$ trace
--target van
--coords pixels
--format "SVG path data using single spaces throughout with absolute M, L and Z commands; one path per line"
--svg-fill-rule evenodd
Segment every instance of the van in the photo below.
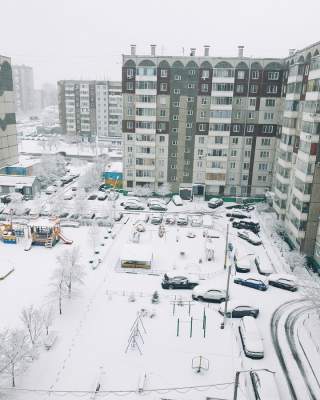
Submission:
M 183 202 L 180 196 L 178 195 L 174 195 L 172 198 L 172 202 L 177 206 L 182 206 L 183 204 Z
M 264 356 L 264 351 L 262 339 L 255 320 L 252 316 L 245 316 L 240 320 L 239 331 L 244 351 L 245 355 L 250 358 L 257 359 L 262 359 Z
M 277 382 L 276 380 L 275 373 L 271 371 L 264 369 L 259 370 L 254 370 L 250 371 L 250 377 L 252 384 L 255 397 L 256 400 L 281 400 Z

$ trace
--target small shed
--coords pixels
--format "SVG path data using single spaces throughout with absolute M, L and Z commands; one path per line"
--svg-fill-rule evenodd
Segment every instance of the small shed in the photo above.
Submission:
M 149 269 L 152 267 L 153 255 L 152 249 L 150 246 L 141 244 L 126 244 L 123 248 L 120 258 L 121 268 L 138 268 Z

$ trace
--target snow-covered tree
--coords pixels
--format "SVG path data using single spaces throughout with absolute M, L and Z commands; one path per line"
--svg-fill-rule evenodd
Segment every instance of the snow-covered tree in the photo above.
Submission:
M 287 252 L 285 255 L 286 260 L 290 267 L 291 271 L 295 271 L 297 269 L 305 269 L 307 265 L 307 260 L 305 255 L 298 250 L 292 250 L 294 251 Z
M 53 307 L 50 303 L 42 312 L 43 320 L 43 325 L 47 336 L 49 333 L 49 329 L 53 324 L 53 322 L 55 318 L 55 312 Z
M 134 191 L 134 194 L 137 196 L 144 197 L 148 197 L 152 196 L 153 192 L 153 190 L 151 186 L 149 185 L 146 185 L 137 187 L 136 188 Z
M 85 189 L 79 188 L 81 189 L 78 189 L 76 198 L 75 199 L 75 212 L 78 214 L 83 215 L 87 209 L 87 205 L 86 198 L 87 196 L 84 190 Z
M 66 283 L 66 269 L 63 267 L 59 267 L 54 270 L 54 271 L 51 278 L 51 282 L 50 285 L 52 289 L 49 295 L 53 300 L 58 302 L 59 314 L 62 315 L 62 305 L 63 299 L 67 297 L 68 295 L 68 291 Z
M 40 310 L 34 308 L 32 304 L 31 306 L 23 308 L 22 312 L 21 313 L 21 320 L 29 335 L 30 343 L 31 341 L 32 346 L 35 346 L 37 344 L 40 337 L 43 331 L 43 316 Z
M 171 185 L 168 183 L 164 183 L 159 187 L 157 188 L 156 193 L 162 197 L 164 197 L 170 194 L 171 192 Z
M 83 263 L 82 265 L 81 260 L 81 256 L 79 247 L 73 247 L 72 249 L 68 249 L 64 251 L 61 255 L 57 257 L 57 261 L 64 270 L 64 281 L 67 287 L 68 297 L 71 298 L 72 290 L 75 285 L 79 285 L 83 284 L 83 279 L 85 275 Z
M 24 208 L 23 199 L 23 195 L 20 193 L 15 192 L 10 195 L 11 200 L 10 207 L 15 211 L 17 215 L 20 215 Z
M 100 236 L 101 236 L 101 232 L 99 227 L 97 223 L 94 221 L 90 227 L 88 231 L 88 235 L 89 241 L 93 249 L 96 247 L 99 242 Z
M 54 181 L 58 179 L 66 173 L 65 166 L 65 161 L 63 155 L 57 155 L 51 154 L 53 155 L 45 155 L 41 157 L 41 161 L 35 168 L 35 173 L 42 183 L 46 185 L 50 185 Z
M 10 376 L 12 388 L 16 386 L 16 376 L 21 373 L 25 371 L 27 364 L 31 359 L 32 351 L 27 333 L 23 330 L 13 329 L 15 330 L 5 330 L 0 333 L 0 351 L 1 357 L 0 372 L 4 373 Z

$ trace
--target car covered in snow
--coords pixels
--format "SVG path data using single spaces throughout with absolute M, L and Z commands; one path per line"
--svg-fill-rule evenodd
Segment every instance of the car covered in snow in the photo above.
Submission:
M 72 200 L 73 198 L 73 194 L 69 192 L 70 193 L 66 193 L 64 196 L 64 200 Z
M 198 285 L 198 282 L 193 280 L 188 279 L 188 278 L 183 276 L 179 276 L 169 277 L 165 274 L 163 279 L 161 285 L 163 289 L 192 289 Z
M 177 225 L 188 225 L 188 216 L 183 214 L 179 214 L 176 220 Z
M 262 243 L 261 239 L 255 234 L 253 232 L 244 230 L 239 230 L 237 233 L 239 237 L 254 245 L 261 245 Z
M 152 202 L 149 206 L 150 211 L 151 210 L 160 211 L 165 211 L 167 210 L 167 206 L 161 203 L 156 202 Z
M 226 300 L 226 291 L 221 289 L 215 288 L 213 284 L 211 285 L 210 285 L 206 283 L 206 284 L 196 286 L 193 290 L 192 295 L 192 299 L 194 300 L 210 302 L 216 302 L 220 303 Z
M 228 302 L 227 307 L 226 317 L 231 318 L 241 318 L 245 316 L 251 316 L 255 318 L 259 315 L 259 309 L 256 307 L 246 304 L 246 302 L 236 301 L 231 301 L 233 302 Z M 224 302 L 220 304 L 219 310 L 218 310 L 221 315 L 225 315 L 225 302 Z
M 254 259 L 255 264 L 258 271 L 261 275 L 265 275 L 268 276 L 275 272 L 270 264 L 270 261 L 267 259 L 263 259 L 259 256 L 257 254 Z
M 164 220 L 167 225 L 174 225 L 176 221 L 175 217 L 172 215 L 169 215 L 165 216 Z
M 258 222 L 250 220 L 242 219 L 244 220 L 233 221 L 232 224 L 233 227 L 238 229 L 242 229 L 249 230 L 255 233 L 258 233 L 260 230 L 260 225 Z
M 257 359 L 262 359 L 264 356 L 264 351 L 263 342 L 255 319 L 251 316 L 244 316 L 240 321 L 239 327 L 239 331 L 244 351 L 246 356 L 250 358 Z
M 196 227 L 201 227 L 202 225 L 202 217 L 200 216 L 192 216 L 191 221 L 191 226 Z
M 298 288 L 295 276 L 290 274 L 272 274 L 268 276 L 268 281 L 270 286 L 272 286 L 291 291 L 296 291 L 299 289 Z
M 162 215 L 160 214 L 152 214 L 150 219 L 150 223 L 154 225 L 160 225 L 162 223 L 163 219 Z
M 208 207 L 214 209 L 220 206 L 224 203 L 222 199 L 218 198 L 211 198 L 208 202 Z
M 121 220 L 123 216 L 123 213 L 121 212 L 116 212 L 114 216 L 114 220 L 117 221 L 117 222 Z
M 140 202 L 136 201 L 127 201 L 124 205 L 124 209 L 127 210 L 143 210 L 145 209 L 144 205 Z
M 238 258 L 236 256 L 235 262 L 235 266 L 236 272 L 245 273 L 250 272 L 252 267 L 253 261 L 251 257 L 249 256 L 245 256 Z
M 177 206 L 181 206 L 183 205 L 183 201 L 179 195 L 174 195 L 172 198 L 172 202 Z
M 101 201 L 103 201 L 107 199 L 108 195 L 108 193 L 106 192 L 101 192 L 97 195 L 97 199 Z
M 263 291 L 266 291 L 268 288 L 268 284 L 266 280 L 264 278 L 257 274 L 253 274 L 249 276 L 247 276 L 244 278 L 237 277 L 234 279 L 234 283 L 252 288 Z

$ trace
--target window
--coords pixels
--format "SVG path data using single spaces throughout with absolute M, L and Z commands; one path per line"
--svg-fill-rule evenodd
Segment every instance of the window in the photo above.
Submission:
M 178 129 L 176 128 L 172 128 L 172 133 L 177 133 L 178 131 Z
M 236 119 L 240 119 L 241 117 L 241 112 L 240 111 L 236 111 L 234 114 L 234 118 Z
M 259 79 L 259 71 L 252 71 L 251 74 L 251 78 L 254 79 Z
M 133 152 L 133 148 L 134 147 L 130 146 L 128 147 L 127 148 L 128 153 L 129 152 Z
M 186 140 L 190 141 L 191 140 L 191 136 L 186 136 L 186 138 L 185 136 Z
M 159 137 L 159 141 L 161 142 L 165 142 L 165 136 L 161 135 Z
M 251 156 L 251 150 L 245 150 L 244 155 L 245 158 L 250 158 Z
M 133 82 L 126 82 L 126 89 L 129 90 L 133 90 L 134 88 Z
M 166 69 L 161 69 L 160 71 L 160 75 L 163 79 L 164 78 L 168 76 L 168 70 Z
M 208 100 L 210 100 L 206 97 L 202 97 L 201 100 L 201 104 L 203 105 L 207 105 L 208 104 Z
M 174 94 L 180 94 L 180 89 L 174 89 L 173 93 L 174 91 Z
M 248 114 L 248 119 L 254 119 L 255 117 L 255 112 L 249 111 Z
M 187 85 L 188 89 L 194 89 L 195 88 L 195 84 L 190 84 L 190 83 Z
M 254 125 L 247 125 L 247 132 L 251 132 L 250 133 L 254 132 Z
M 235 150 L 231 150 L 231 155 L 232 157 L 236 157 L 237 155 L 237 151 Z
M 279 78 L 279 73 L 278 71 L 274 71 L 272 72 L 268 72 L 268 80 L 278 80 Z
M 176 107 L 180 107 L 180 102 L 173 102 L 173 106 Z
M 162 109 L 160 111 L 160 115 L 161 117 L 165 117 L 166 115 L 166 110 Z
M 166 97 L 160 97 L 160 104 L 162 105 L 166 105 Z
M 187 102 L 191 103 L 189 102 L 194 102 L 194 97 L 188 97 L 187 100 Z
M 257 93 L 258 89 L 258 86 L 256 85 L 250 85 L 250 93 Z
M 236 163 L 234 162 L 230 162 L 230 169 L 235 169 L 236 167 Z
M 266 182 L 267 178 L 267 176 L 265 175 L 260 176 L 262 175 L 258 175 L 258 180 L 259 182 L 263 181 L 261 182 Z
M 240 132 L 240 125 L 233 125 L 232 130 L 234 132 Z
M 190 122 L 186 124 L 186 128 L 192 128 L 192 122 L 191 124 Z
M 168 86 L 167 83 L 160 83 L 160 91 L 167 91 Z
M 242 101 L 242 99 L 240 98 L 236 98 L 235 101 L 236 106 L 237 105 L 241 105 Z
M 133 126 L 133 121 L 127 121 L 127 129 L 133 129 L 134 125 Z
M 198 143 L 200 144 L 204 144 L 205 142 L 205 138 L 203 137 L 198 137 Z
M 132 134 L 128 134 L 127 137 L 127 141 L 129 141 L 133 140 L 133 135 Z
M 244 181 L 248 180 L 248 175 L 243 175 L 242 178 L 243 182 Z
M 187 115 L 190 115 L 188 116 L 193 115 L 193 110 L 188 110 L 187 113 Z
M 263 128 L 263 133 L 272 133 L 273 131 L 273 125 L 264 125 Z
M 203 79 L 208 79 L 209 77 L 209 70 L 202 70 L 201 77 Z
M 223 136 L 215 136 L 215 144 L 223 144 Z
M 204 92 L 208 92 L 209 89 L 209 85 L 207 84 L 201 84 L 201 91 Z
M 261 141 L 261 145 L 268 146 L 270 146 L 271 140 L 270 138 L 262 138 Z
M 236 85 L 236 92 L 239 93 L 243 93 L 244 91 L 244 85 L 238 85 L 240 84 Z
M 258 166 L 258 170 L 261 171 L 267 171 L 268 169 L 268 163 L 259 163 Z
M 172 145 L 177 145 L 177 140 L 172 140 Z
M 206 118 L 206 112 L 204 111 L 200 111 L 200 118 Z
M 260 151 L 260 157 L 263 158 L 268 158 L 269 156 L 269 151 Z
M 128 95 L 127 100 L 128 103 L 132 103 L 133 101 L 133 96 L 132 95 Z
M 265 104 L 266 106 L 270 107 L 274 107 L 275 105 L 275 99 L 266 99 Z
M 171 153 L 171 157 L 175 158 L 176 156 L 177 158 L 177 153 Z
M 249 162 L 245 162 L 244 164 L 243 162 L 243 168 L 244 170 L 248 170 L 249 168 Z
M 205 124 L 201 124 L 200 122 L 199 127 L 199 131 L 205 131 Z
M 129 78 L 129 79 L 133 77 L 134 75 L 134 70 L 132 68 L 128 68 L 127 71 L 127 78 Z
M 252 138 L 246 138 L 245 144 L 247 145 L 251 145 L 252 143 Z
M 204 154 L 204 150 L 202 149 L 198 149 L 198 156 L 203 156 Z
M 250 98 L 249 101 L 249 105 L 255 107 L 256 105 L 256 98 Z
M 190 76 L 194 76 L 196 74 L 196 70 L 192 69 L 190 69 L 188 73 L 189 73 Z
M 173 115 L 173 120 L 179 120 L 179 116 L 177 115 Z
M 238 71 L 237 72 L 237 79 L 245 79 L 245 71 L 240 71 L 242 70 Z
M 233 137 L 232 140 L 232 144 L 238 144 L 238 138 L 237 137 Z
M 269 112 L 265 112 L 264 115 L 264 119 L 267 120 L 273 120 L 274 114 L 274 113 Z
M 176 169 L 176 164 L 171 164 L 170 167 L 172 169 Z
M 128 108 L 127 110 L 127 114 L 128 116 L 132 116 L 133 114 L 133 109 L 132 108 Z
M 276 94 L 278 91 L 278 86 L 276 85 L 268 85 L 267 88 L 267 93 L 270 94 Z

